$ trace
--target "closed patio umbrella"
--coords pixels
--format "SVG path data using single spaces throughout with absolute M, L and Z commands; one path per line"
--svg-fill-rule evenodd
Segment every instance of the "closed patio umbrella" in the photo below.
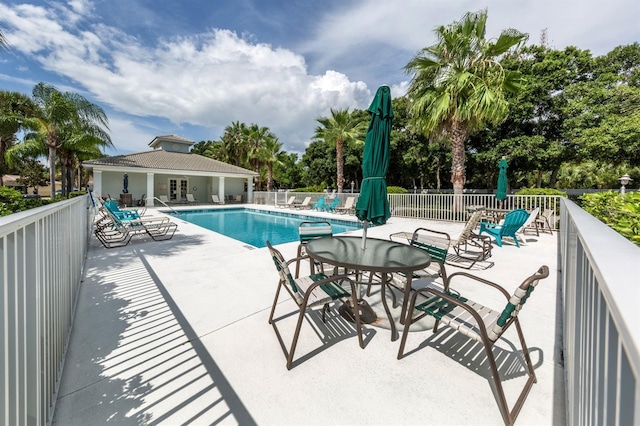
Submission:
M 500 201 L 500 203 L 507 198 L 507 172 L 508 164 L 505 157 L 503 156 L 498 165 L 499 169 L 499 174 L 497 184 L 496 199 Z
M 128 175 L 129 174 L 125 173 L 123 179 L 123 190 L 122 192 L 126 194 L 127 192 L 128 194 Z
M 390 136 L 393 114 L 390 90 L 388 86 L 380 86 L 368 110 L 371 115 L 369 126 L 366 134 L 362 168 L 363 172 L 363 181 L 361 187 L 361 192 L 355 208 L 356 216 L 363 221 L 363 236 L 362 249 L 366 247 L 366 236 L 368 223 L 379 225 L 384 224 L 391 215 L 387 195 L 386 175 L 389 167 L 389 156 Z

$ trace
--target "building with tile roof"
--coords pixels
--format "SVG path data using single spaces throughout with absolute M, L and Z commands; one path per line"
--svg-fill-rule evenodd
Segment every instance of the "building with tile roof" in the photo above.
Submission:
M 249 170 L 189 152 L 193 141 L 174 135 L 156 136 L 148 145 L 154 150 L 143 152 L 102 158 L 83 162 L 83 166 L 93 172 L 93 191 L 98 196 L 119 200 L 126 205 L 143 205 L 152 206 L 165 196 L 172 203 L 187 203 L 187 194 L 192 194 L 198 202 L 211 202 L 211 194 L 217 194 L 220 200 L 248 201 L 252 200 L 253 180 L 259 174 Z M 125 192 L 125 175 L 128 184 Z

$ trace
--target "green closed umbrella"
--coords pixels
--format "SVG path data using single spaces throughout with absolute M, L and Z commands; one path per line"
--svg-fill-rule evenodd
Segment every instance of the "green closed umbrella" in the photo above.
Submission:
M 355 208 L 357 217 L 363 221 L 363 250 L 366 244 L 366 235 L 368 223 L 379 225 L 384 224 L 391 215 L 387 195 L 386 175 L 389 167 L 389 158 L 390 136 L 393 114 L 390 90 L 388 86 L 380 86 L 368 110 L 371 115 L 369 126 L 366 134 L 362 168 L 363 172 L 363 180 L 360 194 Z
M 507 172 L 508 164 L 505 158 L 503 156 L 498 165 L 499 169 L 499 174 L 497 184 L 496 199 L 503 202 L 507 197 Z

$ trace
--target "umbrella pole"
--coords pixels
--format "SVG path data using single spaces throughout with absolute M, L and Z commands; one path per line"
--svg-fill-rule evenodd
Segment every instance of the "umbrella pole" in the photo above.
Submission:
M 360 247 L 364 250 L 366 247 L 366 241 L 367 233 L 368 221 L 364 220 L 363 223 L 363 230 L 362 243 L 362 247 Z

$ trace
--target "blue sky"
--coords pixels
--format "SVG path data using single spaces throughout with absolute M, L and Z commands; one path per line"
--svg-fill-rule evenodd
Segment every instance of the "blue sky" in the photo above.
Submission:
M 120 0 L 22 1 L 0 1 L 0 27 L 10 45 L 10 51 L 0 53 L 0 89 L 29 93 L 40 80 L 56 86 L 59 90 L 77 92 L 104 108 L 109 118 L 111 137 L 116 149 L 106 152 L 112 154 L 149 150 L 148 144 L 156 135 L 175 134 L 197 141 L 218 139 L 233 120 L 271 128 L 288 152 L 303 152 L 313 134 L 317 118 L 329 115 L 329 108 L 367 108 L 379 84 L 389 84 L 393 97 L 403 95 L 410 80 L 402 68 L 418 50 L 434 43 L 433 28 L 456 21 L 466 12 L 488 8 L 488 38 L 496 37 L 502 29 L 513 28 L 529 33 L 531 43 L 539 43 L 541 31 L 547 29 L 549 45 L 561 49 L 571 44 L 601 56 L 615 47 L 640 41 L 640 2 L 636 0 L 486 0 L 482 2 L 466 0 L 181 0 Z

